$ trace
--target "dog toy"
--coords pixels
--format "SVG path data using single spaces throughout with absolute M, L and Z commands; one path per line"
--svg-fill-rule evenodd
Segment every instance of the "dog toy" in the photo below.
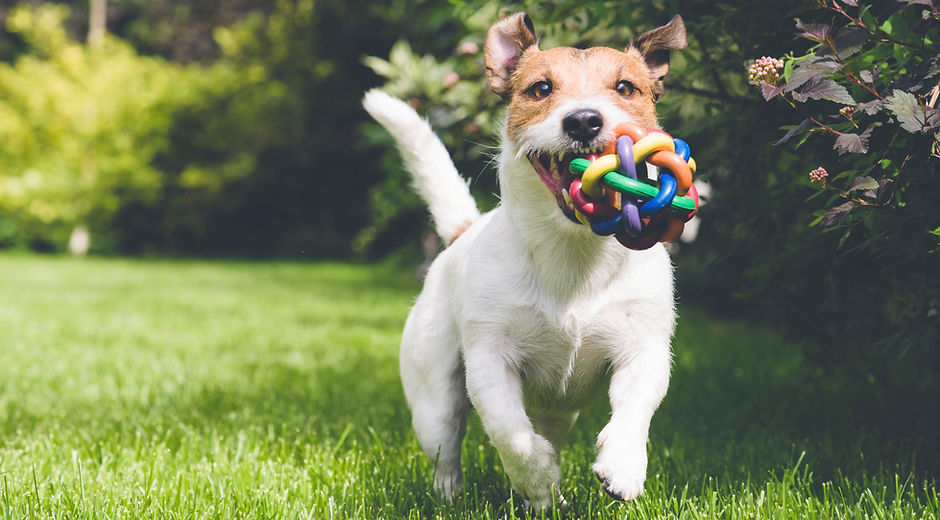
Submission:
M 569 168 L 572 174 L 581 177 L 573 179 L 568 190 L 578 220 L 591 228 L 594 233 L 605 236 L 613 235 L 625 247 L 635 250 L 645 250 L 660 242 L 670 242 L 679 238 L 685 223 L 697 212 L 699 197 L 691 179 L 696 167 L 687 143 L 660 130 L 646 130 L 633 123 L 622 123 L 613 128 L 616 139 L 607 146 L 601 156 L 593 159 L 576 158 L 571 161 Z M 660 167 L 658 182 L 649 180 L 645 173 L 638 179 L 637 166 L 647 164 Z

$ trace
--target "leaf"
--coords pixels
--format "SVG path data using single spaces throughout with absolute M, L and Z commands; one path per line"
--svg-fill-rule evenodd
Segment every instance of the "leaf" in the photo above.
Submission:
M 911 133 L 925 132 L 940 124 L 940 112 L 932 108 L 928 110 L 921 106 L 916 97 L 912 94 L 903 90 L 895 89 L 885 100 L 885 107 L 896 117 L 902 128 Z
M 776 146 L 778 146 L 787 142 L 794 135 L 798 132 L 803 130 L 812 125 L 810 119 L 804 119 L 803 121 L 794 127 L 788 130 L 784 136 L 773 144 Z
M 882 178 L 878 180 L 878 184 L 877 188 L 870 189 L 864 192 L 863 195 L 872 199 L 878 200 L 883 194 L 889 191 L 888 187 L 893 186 L 894 181 L 886 177 L 882 177 Z M 888 201 L 890 201 L 891 197 L 888 197 Z
M 396 68 L 389 62 L 380 58 L 372 56 L 365 56 L 360 60 L 363 64 L 371 69 L 378 75 L 388 78 L 394 77 L 396 73 Z
M 840 59 L 845 60 L 859 52 L 870 37 L 870 33 L 866 30 L 855 26 L 849 26 L 838 30 L 838 32 L 831 36 L 829 42 L 836 50 Z M 828 46 L 820 49 L 818 56 L 830 56 L 834 53 Z
M 859 153 L 863 154 L 868 152 L 868 140 L 873 128 L 869 128 L 860 134 L 851 133 L 838 136 L 833 147 L 841 155 L 848 153 Z
M 861 190 L 872 190 L 876 189 L 880 187 L 879 183 L 871 177 L 867 176 L 863 176 L 855 179 L 850 186 L 847 191 L 849 193 L 854 191 Z
M 856 105 L 856 103 L 848 92 L 846 88 L 829 79 L 814 78 L 806 82 L 799 92 L 793 92 L 793 98 L 798 101 L 803 102 L 809 99 L 823 99 L 828 100 L 846 105 Z
M 815 78 L 822 79 L 824 75 L 828 76 L 840 69 L 841 65 L 837 62 L 827 58 L 813 57 L 799 64 L 795 69 L 784 87 L 785 92 L 793 91 L 806 83 L 810 80 Z
M 922 79 L 929 79 L 935 76 L 940 73 L 940 56 L 937 56 L 929 61 L 930 65 L 927 74 Z
M 776 86 L 766 82 L 767 81 L 761 81 L 761 90 L 765 101 L 769 101 L 784 91 L 784 86 Z
M 856 112 L 861 111 L 868 115 L 874 115 L 881 111 L 884 104 L 884 100 L 878 99 L 872 101 L 860 104 L 856 106 Z
M 805 24 L 800 20 L 796 18 L 796 29 L 801 32 L 798 35 L 804 38 L 819 42 L 824 42 L 826 39 L 831 28 L 831 26 L 827 24 Z
M 851 202 L 847 202 L 840 205 L 828 209 L 819 223 L 823 227 L 831 227 L 843 221 L 855 206 L 855 204 Z

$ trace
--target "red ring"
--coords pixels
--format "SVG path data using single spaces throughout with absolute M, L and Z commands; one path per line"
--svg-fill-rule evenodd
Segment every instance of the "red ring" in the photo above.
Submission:
M 667 220 L 658 216 L 653 218 L 648 222 L 644 222 L 644 232 L 638 237 L 631 237 L 625 231 L 616 234 L 615 237 L 623 246 L 633 250 L 645 250 L 650 248 L 654 245 L 659 242 L 662 235 L 667 229 Z
M 596 202 L 589 199 L 583 192 L 580 179 L 574 178 L 569 187 L 569 194 L 573 203 L 577 209 L 590 219 L 597 220 L 605 220 L 613 217 L 619 212 L 616 208 L 604 202 Z

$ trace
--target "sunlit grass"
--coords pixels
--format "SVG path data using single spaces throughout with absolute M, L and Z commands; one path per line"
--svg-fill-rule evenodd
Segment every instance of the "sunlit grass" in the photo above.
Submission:
M 430 491 L 430 470 L 410 430 L 409 416 L 397 378 L 397 343 L 407 310 L 418 289 L 410 274 L 386 267 L 313 264 L 72 259 L 0 255 L 0 514 L 5 518 L 501 518 L 524 516 L 478 423 L 471 424 L 464 455 L 467 490 L 452 504 L 441 504 Z M 589 469 L 594 454 L 592 441 L 609 412 L 603 400 L 582 416 L 563 453 L 564 492 L 571 506 L 565 518 L 938 518 L 940 507 L 934 480 L 936 444 L 927 436 L 871 421 L 864 388 L 844 390 L 804 364 L 796 349 L 769 331 L 713 319 L 699 309 L 684 306 L 675 344 L 676 365 L 669 395 L 653 421 L 646 496 L 629 504 L 614 503 L 601 491 Z

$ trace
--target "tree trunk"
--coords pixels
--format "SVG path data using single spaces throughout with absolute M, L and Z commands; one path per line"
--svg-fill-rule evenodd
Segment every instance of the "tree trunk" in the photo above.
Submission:
M 103 39 L 106 31 L 107 9 L 107 0 L 90 0 L 90 12 L 89 21 L 88 44 L 94 46 L 99 45 Z

